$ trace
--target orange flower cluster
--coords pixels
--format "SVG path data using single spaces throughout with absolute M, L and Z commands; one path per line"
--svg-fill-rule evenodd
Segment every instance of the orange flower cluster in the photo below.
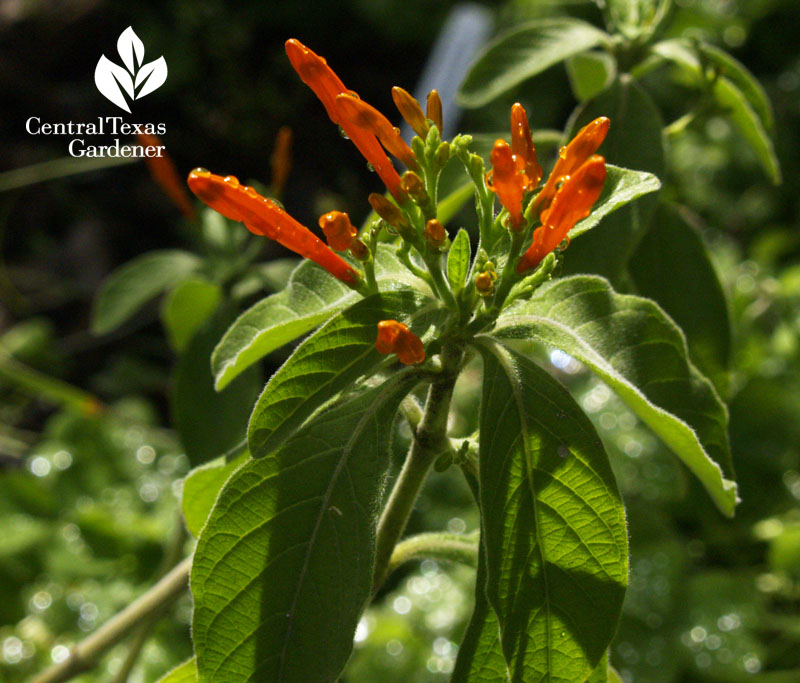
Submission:
M 233 176 L 222 177 L 198 167 L 189 174 L 188 184 L 193 193 L 209 206 L 231 220 L 243 222 L 248 229 L 255 234 L 262 235 L 274 240 L 298 254 L 315 262 L 343 282 L 354 286 L 359 280 L 358 273 L 345 261 L 320 240 L 307 228 L 298 222 L 275 203 L 259 194 L 255 189 L 243 185 Z
M 537 266 L 545 256 L 556 248 L 567 237 L 568 233 L 576 223 L 589 215 L 592 206 L 597 200 L 602 191 L 606 176 L 605 160 L 602 156 L 592 155 L 572 175 L 568 176 L 561 187 L 556 193 L 550 206 L 541 213 L 542 225 L 534 231 L 532 243 L 517 264 L 517 271 L 521 273 Z
M 401 185 L 400 178 L 383 148 L 412 168 L 417 168 L 413 153 L 401 138 L 398 130 L 378 111 L 358 98 L 356 93 L 347 89 L 326 61 L 296 39 L 286 41 L 286 52 L 293 67 L 300 77 L 313 91 L 323 104 L 330 119 L 340 126 L 366 159 L 398 202 L 404 202 L 406 197 Z
M 378 322 L 378 336 L 376 342 L 376 349 L 383 354 L 395 353 L 402 364 L 411 365 L 422 363 L 426 358 L 423 344 L 420 338 L 409 330 L 407 326 L 395 320 L 386 320 Z
M 534 231 L 533 242 L 517 264 L 517 271 L 521 273 L 537 266 L 545 256 L 556 248 L 568 235 L 577 222 L 589 215 L 592 207 L 601 194 L 606 176 L 605 159 L 601 156 L 594 154 L 605 138 L 611 121 L 605 117 L 599 117 L 582 128 L 568 144 L 559 150 L 559 157 L 544 187 L 534 201 L 531 210 L 540 210 L 541 226 Z
M 512 229 L 520 230 L 524 222 L 523 205 L 524 194 L 535 187 L 541 178 L 542 170 L 538 163 L 535 149 L 532 140 L 526 113 L 521 104 L 517 103 L 512 106 L 511 117 L 511 128 L 512 146 L 500 138 L 496 141 L 490 155 L 492 168 L 486 175 L 487 187 L 496 193 L 502 205 L 508 210 Z
M 560 244 L 577 222 L 587 216 L 602 190 L 606 175 L 604 158 L 594 154 L 604 139 L 609 129 L 609 118 L 599 117 L 581 129 L 569 144 L 559 150 L 559 157 L 543 188 L 528 209 L 530 213 L 539 211 L 542 226 L 534 231 L 533 242 L 516 266 L 520 273 L 538 265 L 543 258 Z M 500 138 L 496 141 L 490 155 L 492 168 L 486 175 L 487 187 L 496 193 L 500 202 L 509 213 L 512 230 L 521 230 L 525 222 L 523 202 L 526 193 L 535 188 L 541 179 L 542 173 L 531 137 L 527 115 L 521 104 L 515 103 L 511 111 L 511 146 Z

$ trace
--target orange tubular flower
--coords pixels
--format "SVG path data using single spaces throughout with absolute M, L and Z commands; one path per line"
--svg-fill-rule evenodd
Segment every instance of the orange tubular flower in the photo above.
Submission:
M 378 323 L 378 334 L 376 342 L 376 349 L 383 354 L 395 353 L 402 364 L 411 365 L 422 363 L 426 358 L 423 344 L 420 338 L 409 330 L 407 326 L 395 320 L 385 320 Z
M 427 118 L 431 120 L 437 127 L 441 135 L 443 127 L 443 121 L 442 102 L 437 90 L 430 90 L 427 100 L 426 111 Z
M 312 90 L 324 105 L 329 117 L 335 124 L 339 125 L 376 172 L 398 202 L 403 202 L 406 198 L 400 186 L 400 178 L 374 134 L 359 127 L 344 115 L 336 97 L 341 94 L 355 95 L 352 91 L 348 90 L 332 69 L 327 64 L 326 60 L 295 39 L 290 39 L 285 44 L 287 55 L 293 67 L 300 77 Z
M 430 128 L 425 115 L 419 103 L 410 93 L 399 87 L 395 86 L 392 90 L 393 100 L 398 110 L 403 118 L 419 137 L 425 139 Z
M 293 137 L 292 130 L 287 126 L 283 126 L 278 131 L 273 152 L 270 159 L 271 169 L 271 193 L 275 196 L 281 196 L 287 180 L 291 166 L 291 152 Z
M 535 187 L 542 178 L 542 169 L 538 162 L 535 148 L 532 139 L 525 109 L 520 103 L 515 103 L 511 110 L 511 146 L 513 154 L 524 160 L 526 174 L 530 181 L 531 187 Z
M 336 251 L 345 251 L 351 247 L 357 234 L 357 229 L 352 225 L 347 213 L 336 211 L 332 211 L 320 217 L 319 221 L 319 225 L 326 237 L 330 247 Z
M 605 160 L 602 156 L 593 155 L 580 166 L 572 175 L 567 178 L 557 192 L 549 208 L 541 213 L 542 225 L 534 231 L 533 242 L 517 264 L 517 271 L 521 273 L 537 266 L 546 255 L 552 251 L 567 237 L 568 233 L 577 222 L 589 215 L 592 205 L 596 202 L 602 191 L 606 176 Z
M 607 117 L 599 117 L 583 127 L 567 145 L 559 150 L 559 157 L 543 189 L 534 201 L 534 207 L 539 210 L 546 209 L 556 193 L 558 184 L 562 182 L 584 163 L 590 156 L 594 154 L 605 138 L 609 129 L 610 121 Z
M 171 158 L 165 153 L 160 157 L 144 157 L 145 161 L 152 178 L 161 188 L 183 215 L 192 220 L 195 214 L 195 209 L 186 191 L 182 181 Z M 139 133 L 136 138 L 142 147 L 163 147 L 163 143 L 159 137 L 151 134 Z
M 298 222 L 272 201 L 260 195 L 253 188 L 241 185 L 234 176 L 221 177 L 199 168 L 189 173 L 188 184 L 193 193 L 210 207 L 232 220 L 243 222 L 248 229 L 255 234 L 262 235 L 274 240 L 298 254 L 315 262 L 335 277 L 352 286 L 359 281 L 358 273 L 345 261 L 320 240 L 307 228 Z
M 524 171 L 525 160 L 512 153 L 511 147 L 503 139 L 498 139 L 493 146 L 490 157 L 492 168 L 486 175 L 486 181 L 489 189 L 495 192 L 502 205 L 508 210 L 511 220 L 511 227 L 516 230 L 520 229 L 524 221 L 522 206 L 523 195 L 532 185 L 531 181 Z
M 398 128 L 394 127 L 391 123 L 381 112 L 362 100 L 349 94 L 337 95 L 336 102 L 342 115 L 353 124 L 366 131 L 372 132 L 378 139 L 387 152 L 400 160 L 409 168 L 414 169 L 418 168 L 414 154 L 408 145 L 403 141 Z

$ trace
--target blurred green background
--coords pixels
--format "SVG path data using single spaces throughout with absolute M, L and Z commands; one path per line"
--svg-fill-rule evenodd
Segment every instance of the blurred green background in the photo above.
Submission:
M 704 38 L 730 51 L 758 77 L 774 103 L 783 185 L 775 187 L 764 177 L 752 155 L 723 118 L 709 115 L 669 139 L 665 196 L 689 205 L 729 298 L 734 343 L 730 393 L 731 436 L 742 501 L 734 520 L 722 519 L 695 481 L 608 391 L 564 356 L 542 357 L 593 417 L 608 447 L 627 506 L 632 548 L 630 587 L 611 659 L 625 681 L 799 681 L 800 677 L 800 233 L 800 124 L 800 11 L 792 0 L 680 0 L 669 33 Z M 180 481 L 194 463 L 172 425 L 169 400 L 176 360 L 158 321 L 158 304 L 150 305 L 119 330 L 101 337 L 88 333 L 92 297 L 111 270 L 149 249 L 197 247 L 198 236 L 152 181 L 143 163 L 132 164 L 30 184 L 0 193 L 0 681 L 25 681 L 137 596 L 191 547 L 179 515 Z M 97 92 L 92 78 L 99 54 L 116 55 L 116 37 L 130 24 L 143 40 L 149 60 L 163 54 L 170 68 L 166 85 L 139 102 L 130 120 L 166 122 L 164 141 L 181 174 L 198 165 L 266 183 L 276 132 L 285 125 L 294 131 L 293 166 L 283 199 L 288 211 L 310 226 L 324 209 L 349 210 L 355 221 L 367 215 L 366 194 L 380 189 L 356 151 L 342 140 L 311 93 L 293 73 L 282 49 L 285 38 L 296 37 L 327 58 L 346 84 L 395 120 L 389 88 L 396 84 L 412 91 L 453 2 L 380 0 L 334 3 L 141 1 L 133 5 L 92 0 L 3 2 L 0 9 L 0 173 L 65 156 L 68 137 L 27 135 L 23 124 L 32 115 L 51 122 L 88 121 L 121 113 Z M 345 681 L 445 681 L 452 668 L 461 632 L 470 613 L 474 576 L 467 568 L 426 561 L 397 571 L 360 624 Z M 494 132 L 507 128 L 508 105 L 516 99 L 526 102 L 534 127 L 562 129 L 576 102 L 560 65 L 531 80 L 489 107 L 464 113 L 460 132 Z M 478 519 L 468 491 L 454 468 L 430 478 L 409 530 L 474 531 Z M 169 608 L 133 663 L 128 681 L 152 681 L 191 654 L 188 595 Z M 498 30 L 537 16 L 567 14 L 600 23 L 600 12 L 594 2 L 513 2 L 487 4 Z M 99 398 L 107 408 L 98 414 L 79 394 L 32 390 L 13 373 L 22 366 Z M 668 122 L 682 115 L 691 96 L 655 77 L 644 82 Z M 83 681 L 126 680 L 130 641 L 115 647 Z M 459 387 L 455 430 L 469 434 L 477 418 L 475 390 L 466 377 Z M 264 246 L 265 260 L 288 256 L 278 245 Z M 285 356 L 276 352 L 263 367 L 268 376 Z M 243 307 L 264 294 L 256 288 L 238 299 Z M 409 435 L 398 430 L 398 459 Z

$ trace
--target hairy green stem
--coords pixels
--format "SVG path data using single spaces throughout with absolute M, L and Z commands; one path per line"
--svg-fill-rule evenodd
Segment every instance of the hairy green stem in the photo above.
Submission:
M 444 275 L 442 268 L 440 255 L 436 255 L 424 259 L 438 291 L 440 297 L 451 309 L 458 310 L 458 305 L 448 282 Z
M 430 532 L 409 537 L 398 543 L 391 556 L 387 571 L 387 575 L 391 574 L 396 568 L 407 562 L 420 559 L 430 559 L 457 562 L 472 567 L 477 567 L 478 555 L 478 536 L 471 534 L 467 535 L 437 532 Z
M 142 595 L 113 617 L 96 631 L 73 647 L 68 658 L 55 664 L 32 679 L 31 683 L 60 683 L 92 668 L 99 657 L 116 644 L 151 615 L 156 613 L 180 595 L 186 588 L 193 557 L 188 557 L 175 566 L 171 571 Z
M 450 446 L 447 436 L 447 423 L 453 390 L 463 356 L 463 349 L 445 346 L 442 351 L 443 374 L 432 383 L 429 389 L 423 414 L 406 460 L 398 476 L 378 524 L 376 546 L 376 563 L 373 578 L 373 591 L 381 586 L 387 574 L 392 553 L 403 533 L 420 491 L 429 471 L 437 457 Z
M 512 231 L 511 236 L 511 243 L 507 261 L 502 273 L 499 284 L 496 288 L 493 303 L 493 308 L 499 313 L 504 301 L 514 283 L 520 277 L 516 271 L 516 262 L 520 254 L 525 238 L 524 230 Z

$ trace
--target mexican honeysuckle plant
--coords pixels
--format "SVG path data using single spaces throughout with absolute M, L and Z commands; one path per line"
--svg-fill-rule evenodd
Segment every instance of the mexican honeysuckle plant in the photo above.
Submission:
M 564 386 L 536 361 L 536 346 L 563 350 L 601 378 L 694 473 L 723 514 L 732 515 L 737 501 L 728 445 L 726 409 L 712 384 L 689 360 L 684 334 L 653 300 L 616 292 L 605 278 L 589 275 L 558 276 L 570 242 L 600 224 L 604 216 L 660 186 L 655 175 L 611 165 L 598 152 L 613 121 L 600 115 L 562 147 L 549 175 L 542 172 L 522 105 L 510 108 L 510 138 L 495 141 L 488 164 L 470 149 L 470 135 L 442 140 L 441 104 L 434 90 L 425 109 L 403 89 L 393 89 L 394 103 L 416 134 L 409 147 L 389 120 L 346 87 L 322 58 L 294 39 L 285 46 L 293 67 L 386 186 L 387 193 L 368 196 L 373 212 L 360 230 L 344 212 L 328 212 L 318 220 L 327 244 L 275 202 L 235 179 L 198 168 L 189 175 L 189 187 L 208 207 L 305 257 L 282 290 L 258 302 L 233 322 L 215 349 L 211 366 L 220 390 L 271 351 L 308 333 L 265 386 L 250 416 L 246 454 L 199 468 L 187 479 L 183 494 L 188 526 L 199 537 L 191 570 L 195 659 L 181 668 L 189 681 L 336 681 L 347 663 L 360 617 L 391 571 L 405 561 L 427 556 L 457 559 L 477 565 L 474 612 L 459 650 L 453 681 L 605 681 L 608 675 L 607 649 L 614 635 L 627 583 L 628 551 L 625 512 L 604 447 L 594 426 Z M 480 509 L 480 539 L 432 531 L 422 538 L 404 537 L 406 523 L 433 464 L 461 469 Z M 468 438 L 453 439 L 447 425 L 456 380 L 473 358 L 483 365 L 479 429 Z M 448 231 L 457 201 L 439 194 L 439 178 L 447 164 L 460 165 L 474 194 L 476 226 Z M 391 476 L 390 445 L 398 422 L 406 421 L 414 434 L 400 471 Z

